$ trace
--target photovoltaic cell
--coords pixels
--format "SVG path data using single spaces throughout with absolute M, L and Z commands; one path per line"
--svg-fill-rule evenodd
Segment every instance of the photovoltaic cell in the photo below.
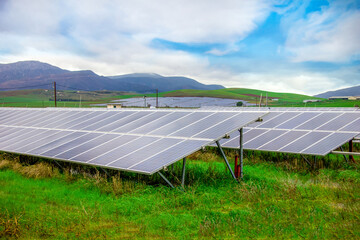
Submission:
M 133 130 L 129 131 L 129 133 L 144 134 L 146 134 L 150 132 L 160 128 L 172 122 L 188 115 L 192 113 L 189 112 L 172 112 L 165 118 L 160 118 L 155 121 L 150 122 L 138 127 Z
M 322 126 L 317 129 L 319 130 L 332 131 L 336 131 L 340 129 L 350 123 L 359 118 L 359 114 L 353 113 L 349 112 L 351 113 L 344 113 L 338 117 L 331 120 L 329 122 Z
M 131 131 L 139 127 L 139 126 L 143 126 L 167 115 L 171 113 L 167 112 L 157 112 L 159 113 L 150 114 L 146 117 L 140 117 L 136 115 L 134 115 L 134 119 L 136 120 L 129 120 L 131 121 L 127 123 L 120 127 L 116 129 L 112 130 L 112 132 L 126 133 Z
M 284 112 L 282 113 L 281 113 L 277 116 L 272 119 L 271 119 L 267 121 L 263 121 L 263 123 L 257 126 L 260 128 L 273 128 L 279 125 L 280 125 L 286 121 L 300 114 L 299 112 Z M 266 119 L 269 117 L 267 116 L 264 118 Z
M 273 131 L 269 131 L 255 138 L 250 141 L 248 141 L 244 144 L 244 148 L 247 149 L 256 149 L 280 136 L 286 132 L 285 130 L 271 130 Z
M 340 129 L 340 131 L 347 131 L 356 132 L 360 132 L 360 119 L 358 119 L 352 122 Z
M 295 128 L 296 129 L 313 130 L 319 127 L 330 120 L 340 116 L 342 114 L 340 113 L 323 113 L 313 118 L 308 121 L 307 121 Z
M 289 121 L 284 122 L 284 123 L 277 126 L 278 129 L 293 129 L 307 121 L 321 114 L 322 113 L 316 112 L 304 112 L 299 115 L 295 117 Z
M 91 140 L 91 139 L 99 137 L 102 134 L 98 133 L 87 133 L 82 136 L 78 138 L 72 140 L 45 152 L 44 151 L 41 155 L 45 156 L 46 157 L 54 157 L 60 154 L 73 148 L 76 146 L 83 144 L 83 143 Z
M 143 136 L 145 137 L 140 137 L 133 139 L 130 141 L 119 146 L 115 146 L 115 148 L 110 151 L 105 153 L 90 160 L 86 163 L 101 164 L 107 166 L 108 164 L 113 162 L 117 160 L 126 155 L 130 154 L 135 151 L 139 149 L 156 141 L 160 140 L 160 138 L 153 137 L 149 137 Z
M 180 159 L 185 157 L 189 155 L 194 152 L 194 149 L 198 149 L 207 144 L 207 142 L 206 141 L 196 140 L 191 140 L 189 141 L 184 141 L 161 152 L 135 165 L 131 167 L 130 168 L 130 169 L 135 171 L 144 172 L 148 171 L 155 172 L 160 170 L 159 165 L 167 165 L 167 159 Z M 155 161 L 159 163 L 160 164 L 158 165 L 154 165 L 153 162 Z
M 319 142 L 302 151 L 303 154 L 318 155 L 325 155 L 331 152 L 331 150 L 335 149 L 341 146 L 342 144 L 340 143 L 346 142 L 350 139 L 354 138 L 357 135 L 353 133 L 341 133 L 335 132 L 326 137 Z
M 322 139 L 331 134 L 330 132 L 309 132 L 309 133 L 291 143 L 279 149 L 280 151 L 285 152 L 296 153 L 300 153 L 306 148 Z
M 148 145 L 138 149 L 127 155 L 120 158 L 116 161 L 109 164 L 108 165 L 109 167 L 122 168 L 128 168 L 133 165 L 145 159 L 149 156 L 155 155 L 162 151 L 164 149 L 165 149 L 182 141 L 184 140 L 179 139 L 173 139 L 169 138 L 171 139 L 160 139 L 157 141 Z
M 82 162 L 87 162 L 94 158 L 94 156 L 99 156 L 100 159 L 102 154 L 110 152 L 120 146 L 130 142 L 140 137 L 129 135 L 118 135 L 118 137 L 114 138 L 110 141 L 97 146 L 93 148 L 83 152 L 71 158 L 71 160 Z
M 72 140 L 87 134 L 86 132 L 71 132 L 71 133 L 57 139 L 49 142 L 41 146 L 37 145 L 35 145 L 33 149 L 31 149 L 28 153 L 32 155 L 37 155 L 42 156 L 42 153 L 49 151 L 54 148 L 55 148 Z
M 308 133 L 307 131 L 289 131 L 284 134 L 280 136 L 274 140 L 264 145 L 260 148 L 261 150 L 270 151 L 277 151 L 281 148 L 290 143 L 298 139 Z
M 173 124 L 168 124 L 164 126 L 154 130 L 150 132 L 150 134 L 155 135 L 167 136 L 168 135 L 173 134 L 181 129 L 186 127 L 192 124 L 200 119 L 207 117 L 212 114 L 216 114 L 213 112 L 191 112 L 193 113 L 187 115 L 183 118 L 174 121 Z

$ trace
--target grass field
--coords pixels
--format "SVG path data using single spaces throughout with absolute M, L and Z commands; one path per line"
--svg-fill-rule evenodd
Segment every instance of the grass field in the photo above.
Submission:
M 243 100 L 253 103 L 259 103 L 261 94 L 262 96 L 262 105 L 265 105 L 265 97 L 267 92 L 269 99 L 268 106 L 273 107 L 351 107 L 360 106 L 360 101 L 334 100 L 330 100 L 320 99 L 322 101 L 313 103 L 303 103 L 303 100 L 310 99 L 319 99 L 310 96 L 288 93 L 282 93 L 268 92 L 260 90 L 237 88 L 227 88 L 229 89 L 211 90 L 181 90 L 159 93 L 159 97 L 206 97 L 227 98 Z M 139 94 L 108 91 L 81 92 L 73 91 L 58 91 L 57 102 L 57 106 L 62 107 L 91 107 L 92 104 L 108 103 L 114 100 L 136 97 L 143 97 L 143 94 Z M 25 90 L 0 92 L 0 106 L 5 107 L 54 107 L 53 94 L 50 90 L 44 90 L 38 89 L 36 90 Z M 156 97 L 155 93 L 145 95 L 149 97 Z
M 198 152 L 189 157 L 186 178 L 186 192 L 168 188 L 157 175 L 145 176 L 122 172 L 109 177 L 91 167 L 80 167 L 63 163 L 64 171 L 47 161 L 28 159 L 19 160 L 15 155 L 1 154 L 0 167 L 0 238 L 38 239 L 223 239 L 360 239 L 360 173 L 357 166 L 345 163 L 341 156 L 319 159 L 316 170 L 310 168 L 294 156 L 287 160 L 282 156 L 276 161 L 263 161 L 261 153 L 248 154 L 250 160 L 245 159 L 245 178 L 239 185 L 232 179 L 219 155 L 210 150 L 204 153 Z M 176 176 L 180 176 L 181 162 L 172 170 L 165 173 L 173 183 L 179 184 Z M 233 160 L 234 152 L 227 150 L 227 154 Z
M 116 91 L 93 91 L 89 92 L 83 91 L 71 91 L 67 90 L 65 91 L 61 90 L 57 92 L 57 107 L 90 107 L 91 104 L 107 103 L 114 99 L 125 98 L 129 98 L 135 95 L 131 93 L 120 92 Z M 6 91 L 0 91 L 0 106 L 5 107 L 54 107 L 55 105 L 54 96 L 53 91 L 41 89 L 36 89 L 32 90 Z

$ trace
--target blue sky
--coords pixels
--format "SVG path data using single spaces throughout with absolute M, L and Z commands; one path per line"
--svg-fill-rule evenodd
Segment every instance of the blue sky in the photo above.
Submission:
M 155 0 L 151 1 L 137 0 L 130 1 L 62 0 L 49 1 L 41 0 L 28 1 L 24 0 L 1 0 L 0 5 L 0 63 L 6 63 L 24 60 L 38 60 L 71 70 L 80 70 L 89 69 L 101 75 L 114 75 L 138 72 L 150 72 L 169 76 L 180 75 L 190 77 L 207 84 L 221 84 L 227 87 L 253 88 L 271 91 L 304 93 L 309 95 L 360 84 L 360 1 L 348 0 L 329 1 L 323 0 L 314 1 L 250 0 L 201 0 L 197 1 L 183 0 Z

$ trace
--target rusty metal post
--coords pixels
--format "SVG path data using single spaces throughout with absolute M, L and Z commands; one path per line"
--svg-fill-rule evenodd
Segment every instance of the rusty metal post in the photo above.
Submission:
M 242 127 L 239 131 L 240 136 L 238 137 L 240 137 L 239 142 L 240 147 L 239 150 L 240 162 L 238 167 L 241 169 L 238 169 L 239 174 L 241 179 L 243 178 L 243 129 Z
M 353 140 L 350 140 L 349 143 L 349 152 L 353 152 Z M 353 155 L 350 155 L 349 158 L 354 164 L 355 162 Z

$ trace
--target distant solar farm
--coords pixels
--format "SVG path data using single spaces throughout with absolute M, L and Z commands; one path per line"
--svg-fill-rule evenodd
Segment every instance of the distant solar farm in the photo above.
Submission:
M 218 106 L 231 107 L 235 107 L 237 103 L 242 100 L 234 99 L 215 98 L 209 97 L 159 97 L 158 100 L 158 107 L 176 107 L 193 108 L 197 108 L 205 106 Z M 124 106 L 129 107 L 133 107 L 156 106 L 156 97 L 146 97 L 144 98 L 132 98 L 119 100 L 115 100 L 116 103 L 120 103 Z M 254 104 L 247 104 L 243 101 L 248 106 Z

